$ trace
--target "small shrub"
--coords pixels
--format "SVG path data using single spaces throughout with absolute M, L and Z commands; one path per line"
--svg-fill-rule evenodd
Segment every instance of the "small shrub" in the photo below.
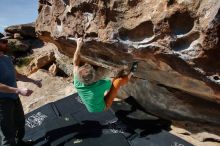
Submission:
M 15 42 L 9 42 L 8 45 L 10 49 L 10 53 L 12 54 L 19 51 L 20 49 L 21 48 L 17 47 Z
M 29 65 L 29 63 L 34 59 L 31 57 L 24 57 L 20 58 L 16 58 L 15 65 L 18 65 L 16 66 L 21 67 Z

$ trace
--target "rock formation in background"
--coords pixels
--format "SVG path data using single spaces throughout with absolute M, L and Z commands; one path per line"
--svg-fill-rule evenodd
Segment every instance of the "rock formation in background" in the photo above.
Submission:
M 59 50 L 55 55 L 62 66 L 66 66 L 70 70 L 72 69 L 71 60 L 75 50 L 76 44 L 74 40 L 76 36 L 85 37 L 85 44 L 82 51 L 83 60 L 116 72 L 113 75 L 119 74 L 124 65 L 130 67 L 131 63 L 136 60 L 140 61 L 138 70 L 135 75 L 136 79 L 124 87 L 120 95 L 124 97 L 130 96 L 134 96 L 145 109 L 146 111 L 163 118 L 175 120 L 186 120 L 204 123 L 210 123 L 214 125 L 220 125 L 220 63 L 218 60 L 220 56 L 220 0 L 214 0 L 210 1 L 204 0 L 198 0 L 194 1 L 184 0 L 105 0 L 39 0 L 39 16 L 36 22 L 36 30 L 42 40 L 55 43 Z M 71 71 L 68 71 L 67 74 L 71 75 Z
M 5 29 L 6 33 L 10 36 L 11 36 L 19 34 L 21 34 L 19 35 L 25 38 L 31 38 L 29 37 L 34 38 L 36 38 L 35 27 L 35 23 L 29 23 L 27 24 L 23 24 L 10 26 L 6 28 Z
M 38 39 L 36 35 L 35 28 L 35 23 L 29 23 L 27 24 L 23 24 L 10 26 L 6 28 L 5 27 L 6 36 L 10 37 L 9 38 L 8 41 L 10 46 L 14 53 L 15 52 L 25 52 L 30 51 L 30 49 L 36 48 L 42 46 L 43 44 L 43 42 Z

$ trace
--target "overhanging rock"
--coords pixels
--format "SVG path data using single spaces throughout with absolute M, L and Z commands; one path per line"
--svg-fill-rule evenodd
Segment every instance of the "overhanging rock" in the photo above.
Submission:
M 220 16 L 219 12 L 220 4 L 220 0 L 214 0 L 210 1 L 204 0 L 191 1 L 185 0 L 164 1 L 144 0 L 113 0 L 109 1 L 97 0 L 39 0 L 39 16 L 36 23 L 36 30 L 42 39 L 46 41 L 52 42 L 58 46 L 59 52 L 71 59 L 74 53 L 76 45 L 72 38 L 75 36 L 85 36 L 85 44 L 82 51 L 83 59 L 93 64 L 112 70 L 116 70 L 116 76 L 124 66 L 129 66 L 133 61 L 138 60 L 140 61 L 138 72 L 134 75 L 137 77 L 136 81 L 128 85 L 123 91 L 121 95 L 128 96 L 133 95 L 138 99 L 145 109 L 156 115 L 170 119 L 187 120 L 220 124 L 220 66 L 219 59 L 220 35 Z

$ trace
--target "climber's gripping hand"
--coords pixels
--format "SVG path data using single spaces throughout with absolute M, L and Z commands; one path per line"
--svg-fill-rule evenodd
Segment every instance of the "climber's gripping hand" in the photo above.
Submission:
M 82 38 L 78 38 L 77 41 L 77 48 L 80 49 L 82 48 L 83 44 L 83 39 Z

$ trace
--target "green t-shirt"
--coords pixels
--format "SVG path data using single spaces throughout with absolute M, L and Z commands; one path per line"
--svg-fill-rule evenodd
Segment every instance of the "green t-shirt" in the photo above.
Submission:
M 110 90 L 111 86 L 112 85 L 111 80 L 105 79 L 103 79 L 89 85 L 86 85 L 78 80 L 77 75 L 74 75 L 74 85 L 83 103 L 84 103 L 87 108 L 89 112 L 102 112 L 105 108 L 104 93 L 109 90 Z

